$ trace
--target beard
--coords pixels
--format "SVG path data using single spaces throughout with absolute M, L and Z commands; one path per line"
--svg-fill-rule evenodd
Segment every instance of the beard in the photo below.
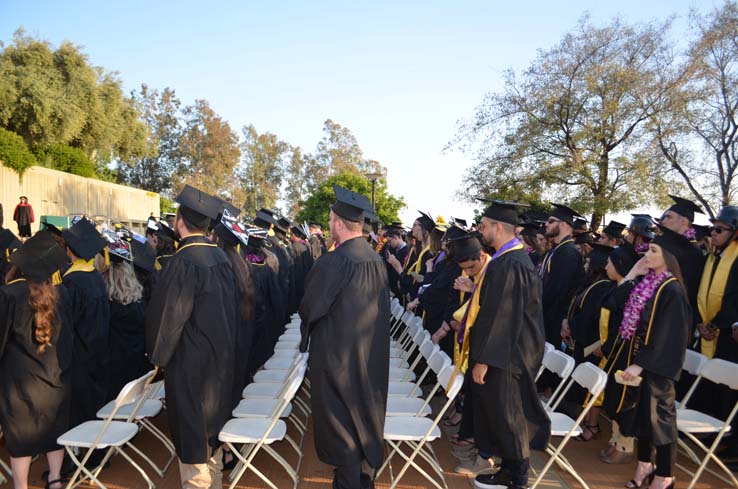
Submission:
M 558 236 L 560 232 L 560 227 L 559 223 L 556 223 L 555 227 L 550 231 L 547 230 L 544 235 L 544 237 L 549 238 L 553 238 Z

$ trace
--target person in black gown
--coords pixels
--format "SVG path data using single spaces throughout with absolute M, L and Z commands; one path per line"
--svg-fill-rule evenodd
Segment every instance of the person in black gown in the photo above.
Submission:
M 110 378 L 109 373 L 110 353 L 109 349 L 110 309 L 106 285 L 100 273 L 95 268 L 91 260 L 106 247 L 106 241 L 97 230 L 94 223 L 83 217 L 68 229 L 63 230 L 62 234 L 66 244 L 66 249 L 71 265 L 63 275 L 63 284 L 70 296 L 71 306 L 72 325 L 75 335 L 72 371 L 72 427 L 86 421 L 96 419 L 96 413 L 108 400 Z
M 405 242 L 402 237 L 402 227 L 400 223 L 396 226 L 392 225 L 387 229 L 386 234 L 387 240 L 379 254 L 386 260 L 387 273 L 391 291 L 397 298 L 401 297 L 399 282 L 399 272 L 388 262 L 390 255 L 394 256 L 400 265 L 406 260 L 410 248 Z M 401 265 L 398 269 L 402 270 Z
M 8 229 L 2 229 L 0 232 L 0 282 L 2 280 L 11 268 L 10 260 L 9 259 L 12 253 L 16 251 L 23 243 L 17 238 L 13 232 Z
M 469 334 L 470 349 L 469 364 L 473 379 L 474 425 L 475 440 L 482 458 L 488 458 L 495 454 L 502 458 L 500 470 L 494 474 L 480 474 L 475 477 L 475 487 L 482 489 L 502 486 L 511 489 L 527 489 L 530 464 L 529 449 L 545 449 L 550 436 L 550 421 L 537 395 L 534 378 L 542 362 L 545 341 L 541 300 L 540 279 L 523 245 L 515 236 L 515 228 L 519 223 L 515 203 L 492 201 L 484 212 L 480 226 L 480 232 L 486 244 L 496 250 L 490 259 L 485 279 L 481 286 L 478 317 Z
M 181 242 L 175 254 L 161 272 L 146 311 L 146 344 L 151 364 L 164 368 L 168 420 L 180 466 L 180 476 L 184 487 L 219 487 L 222 482 L 222 453 L 218 439 L 219 432 L 230 417 L 235 367 L 238 320 L 238 288 L 231 264 L 224 252 L 204 235 L 212 219 L 217 219 L 221 209 L 220 201 L 190 186 L 186 186 L 176 199 L 180 206 L 175 217 L 174 228 Z
M 335 467 L 333 487 L 337 489 L 362 489 L 373 486 L 370 471 L 363 464 L 375 469 L 381 466 L 384 454 L 383 433 L 389 380 L 390 304 L 386 268 L 382 259 L 362 237 L 362 222 L 369 199 L 338 187 L 335 202 L 331 207 L 329 223 L 332 237 L 340 244 L 334 251 L 322 256 L 315 264 L 306 281 L 306 291 L 300 309 L 302 339 L 300 351 L 310 350 L 309 360 L 315 447 L 320 460 Z
M 679 377 L 684 359 L 691 323 L 691 311 L 676 256 L 691 245 L 687 237 L 660 226 L 661 234 L 651 242 L 645 255 L 631 270 L 625 279 L 643 278 L 630 294 L 619 330 L 620 337 L 627 343 L 627 367 L 622 374 L 623 381 L 642 379 L 639 388 L 626 387 L 621 403 L 620 422 L 622 432 L 627 436 L 636 436 L 638 440 L 638 465 L 633 478 L 626 487 L 642 487 L 645 480 L 649 480 L 651 489 L 674 488 L 673 474 L 678 436 L 676 421 L 675 382 Z M 655 446 L 656 462 L 652 463 L 652 451 Z
M 15 488 L 26 488 L 32 456 L 46 453 L 49 467 L 47 488 L 56 489 L 64 488 L 60 474 L 65 451 L 56 443 L 57 438 L 69 429 L 71 392 L 70 382 L 73 342 L 69 298 L 64 287 L 53 285 L 51 277 L 66 263 L 66 256 L 47 231 L 40 231 L 11 256 L 12 267 L 7 285 L 0 288 L 0 424 L 3 428 L 7 447 L 10 454 Z
M 304 285 L 305 279 L 314 262 L 306 241 L 307 235 L 305 231 L 301 226 L 293 225 L 291 228 L 290 238 L 291 246 L 293 250 L 294 264 L 294 285 L 297 304 L 301 301 L 304 294 Z

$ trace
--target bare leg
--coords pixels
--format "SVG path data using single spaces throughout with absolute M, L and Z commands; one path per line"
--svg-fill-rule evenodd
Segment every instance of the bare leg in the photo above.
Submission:
M 32 458 L 30 457 L 22 457 L 18 458 L 12 457 L 10 458 L 14 487 L 16 489 L 28 489 L 28 477 Z
M 64 457 L 64 449 L 60 449 L 52 452 L 49 452 L 46 454 L 49 467 L 49 473 L 48 480 L 52 481 L 61 479 L 60 472 Z M 55 489 L 63 487 L 63 483 L 58 483 L 50 485 L 50 489 Z

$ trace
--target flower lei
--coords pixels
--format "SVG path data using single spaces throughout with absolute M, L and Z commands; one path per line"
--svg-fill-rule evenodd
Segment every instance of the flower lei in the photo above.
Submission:
M 636 253 L 645 253 L 649 248 L 649 243 L 643 242 L 645 243 L 641 243 L 635 246 L 635 249 Z
M 696 238 L 696 231 L 693 227 L 689 227 L 683 234 L 683 236 L 690 240 L 695 240 Z
M 665 271 L 658 275 L 651 269 L 640 283 L 632 290 L 626 303 L 623 314 L 623 318 L 619 328 L 619 334 L 623 340 L 630 340 L 634 335 L 639 323 L 641 314 L 647 302 L 651 299 L 658 288 L 664 281 L 672 276 L 671 272 Z
M 247 253 L 246 256 L 246 260 L 251 263 L 255 263 L 260 264 L 265 262 L 265 258 L 259 255 L 251 253 Z

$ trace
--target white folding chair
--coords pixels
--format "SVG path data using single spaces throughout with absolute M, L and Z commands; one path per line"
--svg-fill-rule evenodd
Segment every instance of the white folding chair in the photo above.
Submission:
M 451 364 L 450 358 L 438 349 L 430 347 L 423 350 L 429 355 L 426 358 L 427 365 L 425 370 L 421 374 L 414 382 L 406 381 L 390 381 L 388 388 L 388 397 L 417 397 L 422 395 L 421 385 L 429 374 L 432 371 L 438 374 L 446 364 Z M 434 358 L 431 358 L 434 352 L 442 353 Z
M 262 449 L 283 467 L 293 481 L 293 487 L 297 486 L 298 477 L 296 468 L 292 467 L 280 454 L 270 447 L 273 442 L 283 440 L 287 434 L 286 424 L 280 418 L 299 388 L 304 378 L 305 366 L 303 366 L 292 377 L 278 403 L 268 418 L 235 418 L 228 421 L 222 429 L 219 435 L 219 440 L 225 444 L 239 460 L 239 464 L 235 467 L 230 477 L 231 481 L 230 489 L 234 489 L 245 472 L 248 468 L 273 489 L 278 489 L 274 483 L 252 464 L 254 457 Z M 244 445 L 241 451 L 237 450 L 234 444 L 240 444 Z
M 148 431 L 163 444 L 165 448 L 169 453 L 169 457 L 163 467 L 160 467 L 148 457 L 144 457 L 147 462 L 161 478 L 164 478 L 169 467 L 176 458 L 176 450 L 173 443 L 149 420 L 159 415 L 163 408 L 163 402 L 159 399 L 153 398 L 159 396 L 159 390 L 164 391 L 163 386 L 163 380 L 155 384 L 149 389 L 148 398 L 144 399 L 142 404 L 137 400 L 119 407 L 115 415 L 113 412 L 116 406 L 116 400 L 111 401 L 98 410 L 96 414 L 97 418 L 104 420 L 112 415 L 114 420 L 135 422 L 142 428 Z M 131 416 L 135 408 L 137 412 L 135 416 Z
M 579 436 L 582 432 L 580 426 L 606 385 L 607 379 L 607 374 L 592 363 L 585 362 L 576 367 L 562 392 L 558 397 L 548 413 L 551 421 L 551 437 L 564 437 L 556 448 L 550 441 L 545 451 L 551 456 L 530 489 L 535 489 L 541 482 L 544 476 L 554 462 L 568 472 L 581 484 L 583 488 L 588 489 L 587 485 L 562 453 L 564 448 L 572 436 Z M 589 400 L 585 405 L 578 418 L 574 420 L 563 413 L 555 412 L 558 405 L 575 382 L 590 392 Z
M 443 387 L 438 379 L 435 384 L 425 399 L 408 396 L 388 396 L 386 410 L 386 416 L 396 417 L 401 416 L 407 417 L 426 416 L 431 414 L 430 402 L 438 390 Z M 444 362 L 445 358 L 445 354 L 438 349 L 438 345 L 431 345 L 437 348 L 431 350 L 427 360 L 429 367 L 438 372 L 445 366 L 450 365 L 450 360 L 448 363 Z
M 678 444 L 699 468 L 693 473 L 681 464 L 675 465 L 693 477 L 687 489 L 692 489 L 703 472 L 706 471 L 728 484 L 738 487 L 738 481 L 735 476 L 714 453 L 725 433 L 731 430 L 732 421 L 738 411 L 738 402 L 736 402 L 725 421 L 686 407 L 698 384 L 704 379 L 717 384 L 721 384 L 738 391 L 738 365 L 721 359 L 712 359 L 704 363 L 699 371 L 697 378 L 682 401 L 681 406 L 677 411 L 677 428 L 705 454 L 701 459 L 683 439 L 679 439 Z M 712 443 L 708 449 L 697 436 L 715 435 Z M 728 477 L 727 479 L 721 474 L 707 467 L 711 459 Z
M 382 466 L 377 472 L 378 476 L 389 464 L 391 472 L 391 460 L 396 453 L 406 461 L 396 477 L 392 478 L 391 489 L 396 488 L 407 470 L 412 467 L 437 488 L 442 489 L 447 486 L 442 468 L 429 442 L 440 438 L 441 432 L 438 424 L 460 390 L 463 383 L 463 376 L 458 372 L 455 376 L 453 366 L 448 365 L 438 375 L 440 384 L 446 387 L 446 402 L 434 419 L 423 417 L 389 417 L 385 418 L 384 439 L 391 449 L 390 453 Z M 417 464 L 414 459 L 419 456 L 428 464 L 442 481 L 443 486 Z M 402 445 L 408 445 L 411 451 L 409 455 L 402 451 Z
M 541 371 L 539 371 L 539 375 L 545 370 L 552 372 L 560 378 L 560 381 L 548 400 L 543 402 L 544 408 L 548 411 L 552 410 L 551 406 L 556 402 L 558 396 L 575 367 L 575 362 L 574 358 L 560 351 L 552 350 L 544 354 Z
M 427 358 L 429 357 L 434 345 L 431 340 L 429 333 L 425 330 L 420 330 L 414 339 L 421 353 L 416 356 L 412 364 L 405 367 L 397 366 L 393 365 L 394 362 L 390 361 L 389 378 L 390 381 L 415 381 L 416 377 L 414 370 L 417 366 L 422 358 Z M 401 362 L 407 364 L 407 359 L 400 359 Z M 425 347 L 425 353 L 423 350 Z
M 104 485 L 97 478 L 105 462 L 112 452 L 122 455 L 142 476 L 150 489 L 155 488 L 154 484 L 143 469 L 123 450 L 124 445 L 143 458 L 148 458 L 140 450 L 130 443 L 139 430 L 139 424 L 130 421 L 134 419 L 139 409 L 151 388 L 147 384 L 156 372 L 152 371 L 138 379 L 130 382 L 124 386 L 115 401 L 114 409 L 105 420 L 95 420 L 85 422 L 73 428 L 62 435 L 56 440 L 58 444 L 65 447 L 67 454 L 77 467 L 66 488 L 72 488 L 87 480 L 105 489 Z M 95 449 L 111 449 L 98 467 L 90 471 L 85 465 Z M 115 416 L 122 407 L 138 400 L 127 421 L 116 421 Z M 86 448 L 87 452 L 80 461 L 74 453 L 73 448 Z M 83 472 L 84 476 L 77 482 Z
M 296 351 L 299 349 L 300 341 L 280 340 L 274 346 L 275 351 L 279 350 L 283 350 Z
M 12 476 L 12 472 L 9 466 L 1 459 L 0 460 L 0 485 L 4 484 L 8 479 L 4 476 L 3 472 L 6 472 L 11 478 Z M 3 436 L 3 432 L 1 426 L 0 428 L 0 440 L 2 440 Z
M 683 370 L 696 377 L 689 389 L 682 399 L 675 402 L 676 407 L 680 408 L 684 400 L 690 398 L 699 381 L 699 373 L 702 368 L 709 360 L 709 358 L 698 352 L 688 349 L 685 353 L 685 358 L 683 364 Z

